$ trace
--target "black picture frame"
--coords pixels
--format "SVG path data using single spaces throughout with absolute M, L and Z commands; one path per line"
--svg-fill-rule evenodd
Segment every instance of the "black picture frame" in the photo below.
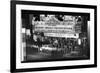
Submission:
M 10 23 L 11 21 L 10 30 L 10 44 L 11 50 L 10 53 L 11 51 L 10 57 L 11 57 L 10 61 L 11 59 L 10 64 L 11 64 L 10 68 L 11 70 L 9 71 L 14 72 L 24 72 L 35 71 L 39 71 L 52 70 L 67 69 L 73 69 L 86 68 L 97 67 L 97 6 L 89 5 L 83 5 L 73 4 L 69 4 L 55 3 L 40 2 L 35 2 L 31 1 L 33 2 L 29 1 L 11 1 L 11 15 L 10 13 L 11 17 L 10 21 L 11 19 Z M 16 45 L 16 6 L 17 4 L 24 5 L 30 5 L 45 6 L 60 7 L 67 7 L 78 8 L 93 9 L 94 9 L 94 64 L 83 65 L 79 65 L 67 66 L 63 66 L 51 67 L 47 67 L 35 68 L 31 68 L 17 69 L 16 66 L 16 61 L 17 63 L 16 58 L 16 48 L 17 50 Z

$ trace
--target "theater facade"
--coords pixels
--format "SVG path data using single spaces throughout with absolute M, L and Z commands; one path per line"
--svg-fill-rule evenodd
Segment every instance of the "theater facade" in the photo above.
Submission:
M 22 46 L 23 50 L 24 58 L 22 61 L 22 62 L 39 61 L 45 61 L 62 60 L 76 60 L 85 59 L 89 59 L 90 55 L 89 37 L 88 36 L 89 32 L 88 31 L 88 26 L 90 19 L 90 15 L 87 13 L 74 13 L 68 12 L 64 13 L 58 12 L 52 12 L 46 11 L 48 12 L 42 11 L 35 11 L 23 10 L 21 11 L 22 17 L 21 15 L 22 21 L 22 28 L 21 32 L 22 36 Z

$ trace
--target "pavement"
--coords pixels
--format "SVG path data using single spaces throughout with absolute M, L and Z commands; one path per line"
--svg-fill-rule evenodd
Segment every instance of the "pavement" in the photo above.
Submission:
M 80 58 L 78 59 L 82 58 L 86 58 L 88 56 L 80 56 L 75 53 L 74 54 L 72 53 L 67 53 L 63 55 L 53 55 L 50 53 L 36 52 L 38 53 L 33 54 L 35 53 L 31 54 L 28 54 L 27 56 L 27 60 L 25 61 L 32 61 L 43 60 L 47 60 L 60 59 L 71 59 Z

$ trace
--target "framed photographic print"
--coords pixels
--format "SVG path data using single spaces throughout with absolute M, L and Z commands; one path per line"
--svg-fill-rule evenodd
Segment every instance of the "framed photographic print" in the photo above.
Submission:
M 50 70 L 66 69 L 83 68 L 96 67 L 97 65 L 97 6 L 89 5 L 66 4 L 54 3 L 37 2 L 25 1 L 11 1 L 11 72 L 35 71 Z

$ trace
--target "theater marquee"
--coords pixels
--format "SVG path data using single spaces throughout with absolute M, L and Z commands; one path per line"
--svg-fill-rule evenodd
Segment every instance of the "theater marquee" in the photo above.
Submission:
M 49 17 L 49 19 L 45 17 L 45 19 L 44 17 L 45 21 L 37 21 L 39 22 L 35 21 L 31 24 L 36 26 L 35 27 L 34 29 L 35 31 L 44 32 L 45 36 L 58 37 L 66 37 L 66 38 L 70 37 L 71 39 L 71 37 L 76 38 L 78 38 L 79 34 L 81 31 L 81 25 L 80 27 L 81 24 L 79 24 L 78 31 L 80 32 L 74 31 L 78 28 L 75 29 L 75 27 L 77 23 L 77 19 L 75 19 L 75 16 L 67 16 L 69 15 L 64 16 L 65 18 L 65 20 L 64 21 L 60 21 L 56 18 L 54 16 L 56 15 L 52 15 L 50 19 Z M 82 23 L 82 21 L 80 22 Z

